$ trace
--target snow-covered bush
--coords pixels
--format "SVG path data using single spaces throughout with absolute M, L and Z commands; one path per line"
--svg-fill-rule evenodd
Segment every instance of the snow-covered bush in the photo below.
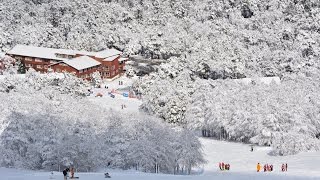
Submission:
M 102 80 L 101 76 L 99 72 L 95 72 L 92 74 L 91 81 L 94 87 L 99 87 L 101 85 L 102 81 Z
M 87 82 L 71 74 L 67 73 L 60 74 L 58 73 L 40 74 L 42 73 L 37 72 L 31 68 L 25 75 L 9 75 L 4 78 L 0 83 L 0 92 L 7 92 L 11 91 L 27 93 L 31 94 L 35 91 L 42 93 L 46 95 L 50 98 L 53 98 L 55 95 L 55 93 L 59 93 L 78 96 L 85 96 L 88 86 Z
M 5 74 L 16 74 L 18 70 L 18 65 L 15 60 L 16 59 L 11 58 L 10 56 L 2 55 L 0 53 L 0 75 Z

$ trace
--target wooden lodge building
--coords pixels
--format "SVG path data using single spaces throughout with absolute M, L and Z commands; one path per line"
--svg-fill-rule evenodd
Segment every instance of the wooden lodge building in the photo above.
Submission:
M 92 73 L 98 71 L 103 79 L 111 79 L 122 74 L 124 71 L 125 62 L 128 58 L 121 58 L 122 52 L 115 49 L 108 49 L 98 52 L 76 51 L 78 50 L 59 49 L 38 47 L 22 45 L 17 45 L 11 50 L 6 54 L 19 61 L 21 61 L 25 65 L 26 69 L 32 68 L 39 72 L 44 73 L 48 72 L 48 69 L 51 68 L 55 72 L 65 72 L 74 73 L 77 77 L 85 79 L 90 79 Z

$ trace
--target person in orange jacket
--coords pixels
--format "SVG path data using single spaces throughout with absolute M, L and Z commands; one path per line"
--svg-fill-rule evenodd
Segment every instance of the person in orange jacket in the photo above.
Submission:
M 256 169 L 257 167 L 257 172 L 260 172 L 261 167 L 260 163 L 258 163 Z

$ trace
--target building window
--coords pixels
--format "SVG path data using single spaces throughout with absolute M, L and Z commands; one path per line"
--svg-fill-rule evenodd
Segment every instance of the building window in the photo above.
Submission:
M 48 66 L 46 65 L 44 65 L 44 69 L 48 69 Z
M 36 68 L 41 69 L 42 69 L 42 65 L 36 65 Z
M 25 66 L 28 68 L 32 68 L 32 64 L 26 64 Z
M 112 71 L 112 76 L 116 75 L 115 74 L 115 71 Z
M 28 57 L 25 57 L 25 61 L 32 61 L 32 58 Z
M 24 59 L 20 56 L 16 56 L 15 59 L 20 61 Z
M 108 77 L 110 77 L 110 72 L 107 72 L 106 75 Z
M 42 62 L 42 60 L 38 58 L 35 58 L 35 61 L 38 62 Z
M 56 72 L 60 72 L 62 71 L 58 68 L 57 67 Z
M 115 65 L 112 65 L 111 70 L 115 70 Z

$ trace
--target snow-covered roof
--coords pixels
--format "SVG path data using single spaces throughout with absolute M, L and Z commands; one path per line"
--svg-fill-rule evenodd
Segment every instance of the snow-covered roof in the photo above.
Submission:
M 104 59 L 103 61 L 112 61 L 119 57 L 119 55 L 113 55 L 115 56 L 111 56 Z
M 253 82 L 254 81 L 263 83 L 268 85 L 272 83 L 273 82 L 277 84 L 280 84 L 281 82 L 280 78 L 278 77 L 259 77 L 261 78 L 257 78 L 251 79 L 253 78 L 247 78 L 237 79 L 234 81 L 240 82 L 245 84 L 249 84 Z
M 47 48 L 31 46 L 21 45 L 17 45 L 7 53 L 8 54 L 24 56 L 41 58 L 48 59 L 61 60 L 65 60 L 62 58 L 60 58 L 56 56 L 57 53 L 64 54 L 74 55 L 75 54 L 74 51 L 70 50 L 63 49 L 59 49 Z
M 62 61 L 66 59 L 58 56 L 57 58 L 57 54 L 70 55 L 78 55 L 76 54 L 87 56 L 93 56 L 99 58 L 107 58 L 113 56 L 122 54 L 123 53 L 115 49 L 108 49 L 98 52 L 91 52 L 74 50 L 64 49 L 47 48 L 43 47 L 39 47 L 23 45 L 17 45 L 7 53 L 8 54 L 24 56 L 41 58 L 48 59 L 60 60 Z
M 95 57 L 100 58 L 107 58 L 113 56 L 122 54 L 122 52 L 115 49 L 107 49 L 96 53 Z
M 94 59 L 87 56 L 82 56 L 68 60 L 65 60 L 62 62 L 78 70 L 81 70 L 96 66 L 100 65 L 101 63 L 95 60 Z

